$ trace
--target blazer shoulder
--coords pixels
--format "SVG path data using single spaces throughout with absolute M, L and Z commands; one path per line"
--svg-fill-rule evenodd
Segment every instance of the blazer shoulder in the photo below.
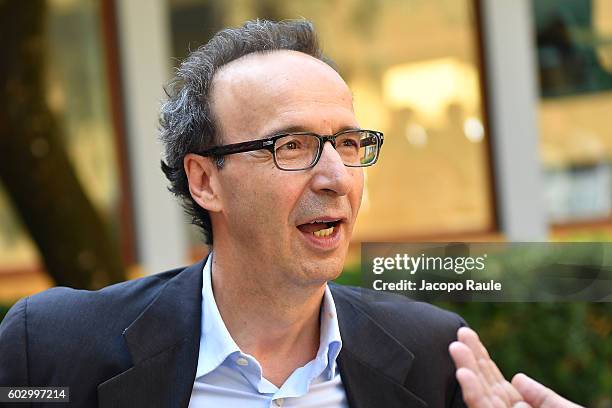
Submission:
M 27 298 L 23 298 L 16 303 L 10 310 L 0 324 L 0 359 L 0 386 L 28 386 L 27 350 L 26 345 L 27 339 L 25 323 L 26 324 L 25 318 L 27 305 Z
M 183 268 L 119 283 L 96 290 L 82 290 L 65 287 L 54 287 L 20 300 L 12 307 L 7 316 L 19 316 L 30 346 L 34 348 L 54 347 L 61 344 L 68 351 L 71 343 L 78 347 L 87 343 L 92 349 L 110 338 L 116 338 L 116 334 L 122 332 L 158 295 L 167 282 L 183 270 Z
M 120 283 L 94 291 L 73 289 L 66 287 L 55 287 L 20 300 L 13 306 L 0 326 L 1 351 L 10 351 L 14 357 L 10 365 L 0 362 L 0 379 L 15 384 L 23 384 L 25 380 L 33 384 L 48 384 L 49 379 L 61 379 L 67 383 L 77 383 L 107 376 L 125 369 L 131 365 L 131 357 L 126 348 L 122 333 L 147 307 L 159 295 L 166 284 L 185 268 L 181 268 L 162 273 Z M 92 377 L 86 380 L 80 376 Z M 68 367 L 70 360 L 74 363 Z
M 41 323 L 45 320 L 68 323 L 79 323 L 85 321 L 98 321 L 106 317 L 118 320 L 129 319 L 131 313 L 142 311 L 155 298 L 166 283 L 184 269 L 182 268 L 158 274 L 122 282 L 96 290 L 84 290 L 65 287 L 54 287 L 29 297 L 27 302 L 28 306 L 27 312 L 28 322 L 35 323 Z

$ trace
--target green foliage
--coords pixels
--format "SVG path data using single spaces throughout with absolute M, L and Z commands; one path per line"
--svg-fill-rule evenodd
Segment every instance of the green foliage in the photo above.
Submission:
M 0 322 L 2 321 L 4 317 L 7 313 L 11 306 L 12 305 L 4 305 L 0 304 Z
M 362 286 L 361 273 L 361 267 L 359 263 L 355 264 L 346 265 L 342 273 L 339 278 L 335 280 L 335 283 L 352 286 Z

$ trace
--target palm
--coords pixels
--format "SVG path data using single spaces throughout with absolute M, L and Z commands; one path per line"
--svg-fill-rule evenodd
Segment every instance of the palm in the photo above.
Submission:
M 462 389 L 464 400 L 469 408 L 581 408 L 580 406 L 562 397 L 543 385 L 523 374 L 516 374 L 510 383 L 505 379 L 474 331 L 464 326 L 457 331 L 458 340 L 449 346 L 449 350 L 457 368 L 456 375 Z
M 466 403 L 470 408 L 526 408 L 531 407 L 512 384 L 505 379 L 496 365 L 491 359 L 486 349 L 482 344 L 474 331 L 468 328 L 461 328 L 458 332 L 458 341 L 451 344 L 449 350 L 457 368 L 456 376 L 462 388 L 463 396 Z

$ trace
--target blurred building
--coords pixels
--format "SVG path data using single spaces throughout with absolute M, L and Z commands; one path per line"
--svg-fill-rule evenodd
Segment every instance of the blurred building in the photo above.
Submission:
M 356 112 L 362 126 L 385 132 L 385 143 L 379 164 L 366 170 L 366 189 L 354 241 L 451 240 L 455 241 L 577 239 L 607 240 L 612 230 L 612 119 L 612 2 L 605 0 L 400 0 L 73 0 L 48 0 L 45 32 L 48 61 L 46 69 L 46 102 L 61 120 L 65 148 L 84 191 L 107 222 L 126 265 L 133 275 L 153 273 L 189 262 L 203 253 L 202 241 L 171 196 L 159 166 L 161 147 L 157 140 L 157 113 L 165 84 L 181 59 L 220 29 L 255 18 L 283 19 L 305 17 L 315 22 L 324 50 L 335 62 L 353 92 Z M 0 184 L 0 299 L 12 299 L 50 286 L 39 252 Z M 33 154 L 46 146 L 32 144 Z

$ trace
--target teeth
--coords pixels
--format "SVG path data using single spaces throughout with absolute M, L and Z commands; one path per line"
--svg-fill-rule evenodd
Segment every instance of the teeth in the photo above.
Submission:
M 334 231 L 335 226 L 334 228 L 332 225 L 332 227 L 325 229 L 313 232 L 313 234 L 317 237 L 326 237 L 331 235 Z

